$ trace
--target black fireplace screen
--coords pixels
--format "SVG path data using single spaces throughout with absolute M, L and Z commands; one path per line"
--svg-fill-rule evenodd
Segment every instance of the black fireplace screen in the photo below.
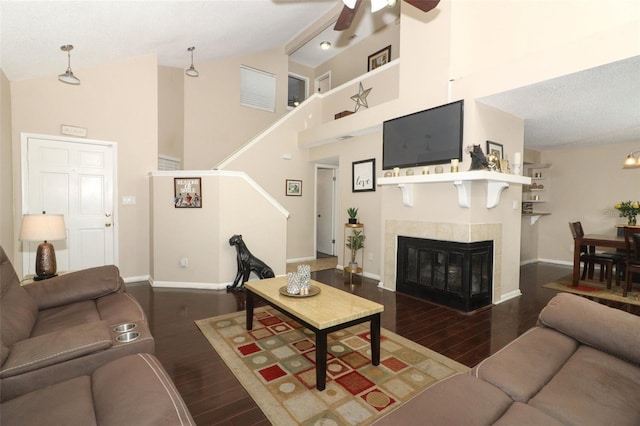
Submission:
M 464 243 L 407 237 L 398 237 L 397 271 L 397 291 L 468 312 L 490 304 L 492 291 L 493 251 L 493 241 L 487 241 Z

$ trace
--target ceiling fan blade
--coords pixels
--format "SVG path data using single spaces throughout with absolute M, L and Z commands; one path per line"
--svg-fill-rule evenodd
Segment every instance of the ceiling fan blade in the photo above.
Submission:
M 362 1 L 363 0 L 357 0 L 355 4 L 353 9 L 352 9 L 345 5 L 336 22 L 334 29 L 336 31 L 343 31 L 349 28 L 353 20 Z
M 419 9 L 424 12 L 427 12 L 435 8 L 438 4 L 440 0 L 404 0 L 408 3 Z

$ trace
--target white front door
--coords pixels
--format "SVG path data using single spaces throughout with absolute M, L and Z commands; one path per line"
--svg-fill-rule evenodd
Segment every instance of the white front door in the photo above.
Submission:
M 116 263 L 115 243 L 116 225 L 114 218 L 116 147 L 115 143 L 60 137 L 22 134 L 23 156 L 27 161 L 23 170 L 24 192 L 23 213 L 37 214 L 44 212 L 54 214 L 64 214 L 67 233 L 67 241 L 52 241 L 56 251 L 58 271 L 76 270 Z M 23 267 L 24 275 L 33 274 L 35 267 L 35 252 L 39 242 L 28 243 L 23 241 L 24 258 Z
M 331 255 L 335 255 L 335 203 L 336 168 L 323 168 L 317 167 L 317 182 L 316 186 L 317 190 L 316 207 L 317 212 L 316 225 L 316 250 L 321 253 Z

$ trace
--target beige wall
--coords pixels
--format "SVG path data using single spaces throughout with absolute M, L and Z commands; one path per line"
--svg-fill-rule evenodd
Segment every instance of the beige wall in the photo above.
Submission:
M 481 2 L 441 2 L 438 8 L 426 15 L 403 3 L 399 45 L 372 38 L 370 45 L 358 43 L 358 61 L 346 55 L 344 65 L 335 64 L 334 86 L 366 70 L 366 56 L 391 43 L 393 59 L 402 50 L 398 83 L 382 79 L 374 84 L 369 108 L 349 117 L 320 125 L 322 116 L 332 115 L 319 101 L 292 112 L 281 125 L 262 137 L 243 155 L 223 164 L 225 170 L 244 170 L 292 213 L 287 225 L 286 259 L 304 258 L 313 255 L 313 162 L 338 155 L 340 159 L 340 201 L 338 224 L 344 223 L 344 209 L 359 202 L 367 234 L 366 252 L 375 251 L 371 270 L 381 272 L 383 219 L 402 213 L 407 217 L 441 219 L 459 223 L 501 222 L 505 234 L 516 241 L 522 222 L 511 204 L 522 197 L 515 186 L 506 190 L 503 201 L 497 209 L 474 211 L 455 207 L 456 191 L 445 185 L 426 185 L 417 190 L 421 202 L 411 210 L 401 205 L 398 188 L 385 188 L 369 194 L 350 193 L 351 162 L 376 156 L 380 172 L 380 131 L 307 150 L 299 145 L 300 140 L 309 146 L 316 142 L 378 126 L 386 119 L 458 99 L 466 99 L 465 144 L 481 143 L 490 138 L 504 144 L 508 158 L 522 149 L 522 126 L 518 120 L 477 104 L 475 99 L 640 54 L 637 2 L 608 2 L 606 9 L 592 4 L 578 9 L 573 2 Z M 155 57 L 145 57 L 76 71 L 83 83 L 77 87 L 64 85 L 52 77 L 11 83 L 12 125 L 15 206 L 14 217 L 20 216 L 19 133 L 24 132 L 58 134 L 62 123 L 89 128 L 89 138 L 117 141 L 119 150 L 118 195 L 136 195 L 137 206 L 119 206 L 120 265 L 125 278 L 150 274 L 149 190 L 147 173 L 156 167 L 161 128 L 160 92 L 165 87 Z M 197 65 L 201 77 L 184 79 L 184 168 L 209 170 L 285 113 L 288 59 L 279 49 L 250 56 Z M 277 74 L 278 108 L 275 114 L 239 106 L 239 66 L 243 64 Z M 566 218 L 574 215 L 560 211 L 540 220 L 539 258 L 564 259 L 568 254 L 550 239 L 566 233 Z M 590 172 L 604 167 L 601 155 L 619 162 L 630 149 L 621 146 L 622 154 L 609 147 L 601 152 L 585 149 L 583 162 Z M 505 281 L 517 282 L 516 269 L 519 250 L 503 238 L 503 251 L 509 253 L 509 269 L 500 271 Z M 589 232 L 610 228 L 595 221 L 592 195 L 580 211 Z M 284 197 L 284 179 L 303 179 L 303 197 Z M 583 168 L 573 170 L 574 175 L 557 177 L 563 182 L 586 186 Z M 398 91 L 398 99 L 377 104 L 374 93 Z M 626 179 L 637 171 L 624 170 L 619 187 L 638 181 Z M 564 165 L 569 156 L 560 151 L 552 162 Z M 124 82 L 116 81 L 113 76 L 126 74 L 132 76 Z M 540 23 L 549 20 L 552 30 L 541 31 Z M 355 85 L 344 90 L 345 100 L 352 96 Z M 614 198 L 631 198 L 628 188 Z M 193 244 L 195 249 L 207 249 L 206 242 Z M 482 202 L 482 186 L 473 202 Z M 291 154 L 292 160 L 283 160 L 283 154 Z M 467 156 L 460 169 L 468 168 Z M 554 181 L 552 196 L 558 190 Z M 548 228 L 559 218 L 557 226 Z
M 358 220 L 366 226 L 364 230 L 366 237 L 364 248 L 364 274 L 379 279 L 381 270 L 382 256 L 382 243 L 380 231 L 382 208 L 381 188 L 377 187 L 375 192 L 352 192 L 352 162 L 374 158 L 376 162 L 376 177 L 382 176 L 382 170 L 381 131 L 317 147 L 310 150 L 310 160 L 321 163 L 324 158 L 339 158 L 338 179 L 338 199 L 336 227 L 336 248 L 339 265 L 345 265 L 344 252 L 344 226 L 348 218 L 346 211 L 350 206 L 358 208 Z
M 188 78 L 184 80 L 185 106 L 184 169 L 209 169 L 232 153 L 287 112 L 287 95 L 288 57 L 276 49 L 244 57 L 236 57 L 209 63 L 198 64 L 199 78 Z M 276 112 L 269 112 L 240 105 L 240 65 L 244 65 L 276 75 Z
M 368 56 L 390 45 L 391 45 L 391 61 L 400 57 L 400 24 L 392 24 L 387 26 L 368 37 L 352 45 L 353 46 L 322 64 L 315 69 L 315 74 L 312 80 L 330 71 L 331 77 L 332 88 L 337 87 L 349 81 L 366 73 L 368 68 Z
M 625 224 L 625 219 L 620 217 L 614 206 L 618 202 L 628 200 L 640 200 L 640 169 L 622 169 L 621 164 L 628 153 L 640 148 L 640 140 L 634 142 L 595 147 L 585 147 L 543 151 L 542 160 L 552 164 L 551 168 L 545 170 L 550 202 L 545 204 L 545 208 L 551 211 L 552 215 L 542 217 L 539 221 L 539 249 L 537 259 L 572 264 L 573 254 L 573 241 L 568 226 L 568 222 L 581 221 L 586 233 L 615 234 L 615 224 Z
M 269 130 L 251 142 L 250 147 L 241 153 L 218 165 L 218 168 L 225 170 L 238 170 L 246 173 L 257 182 L 291 214 L 287 226 L 287 243 L 286 260 L 315 258 L 314 233 L 314 204 L 315 196 L 314 167 L 308 156 L 308 150 L 298 147 L 297 134 L 304 128 L 319 125 L 321 103 L 317 96 L 292 111 Z M 302 196 L 285 196 L 285 179 L 302 180 Z M 269 233 L 263 237 L 272 238 Z
M 150 252 L 149 222 L 150 214 L 148 173 L 156 168 L 158 151 L 158 69 L 156 56 L 146 56 L 90 68 L 73 70 L 82 81 L 78 87 L 59 82 L 54 75 L 32 80 L 11 82 L 13 131 L 15 215 L 20 218 L 22 201 L 20 186 L 22 171 L 20 167 L 20 132 L 59 135 L 61 123 L 88 128 L 88 138 L 97 140 L 116 141 L 118 146 L 118 164 L 117 177 L 119 201 L 122 196 L 136 196 L 137 205 L 118 206 L 117 222 L 118 226 L 119 252 L 118 264 L 124 277 L 147 277 L 149 273 Z M 22 270 L 21 259 L 16 259 L 16 270 Z M 127 78 L 117 78 L 126 74 Z
M 4 249 L 9 259 L 14 263 L 14 252 L 16 244 L 16 231 L 14 227 L 13 192 L 13 175 L 12 154 L 11 131 L 12 125 L 11 102 L 10 84 L 3 71 L 0 68 L 0 243 Z
M 192 288 L 223 289 L 234 280 L 237 270 L 236 249 L 227 243 L 233 234 L 241 234 L 246 245 L 253 255 L 259 258 L 272 268 L 277 277 L 286 273 L 285 259 L 287 235 L 287 218 L 285 212 L 253 187 L 248 181 L 238 174 L 216 171 L 186 171 L 181 173 L 155 172 L 152 178 L 153 227 L 153 262 L 152 277 L 154 286 L 166 286 Z M 202 208 L 175 208 L 171 202 L 174 192 L 174 177 L 200 177 L 202 186 Z M 188 259 L 188 267 L 180 267 L 180 261 L 184 258 Z M 252 274 L 251 279 L 257 278 Z
M 451 74 L 455 78 L 495 69 L 504 65 L 520 62 L 524 58 L 535 58 L 538 66 L 522 75 L 532 84 L 531 72 L 541 75 L 545 72 L 542 68 L 554 68 L 559 65 L 555 62 L 544 61 L 544 57 L 556 49 L 564 50 L 575 43 L 584 47 L 586 55 L 560 57 L 559 63 L 576 65 L 582 62 L 588 63 L 611 50 L 616 51 L 621 43 L 638 43 L 637 24 L 640 13 L 640 1 L 516 1 L 500 0 L 496 1 L 450 1 L 455 18 L 455 30 L 451 35 L 452 51 L 466 53 L 452 55 Z M 618 39 L 617 43 L 607 45 L 602 35 L 629 25 L 636 27 L 636 36 L 625 39 Z M 594 43 L 586 43 L 585 39 L 594 39 Z M 587 66 L 578 65 L 578 69 L 583 69 Z
M 168 156 L 183 160 L 184 140 L 184 80 L 185 78 L 184 69 L 160 66 L 158 68 L 158 154 Z

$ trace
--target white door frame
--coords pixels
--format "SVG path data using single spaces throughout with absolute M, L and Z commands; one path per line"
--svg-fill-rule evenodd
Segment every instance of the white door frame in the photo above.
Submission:
M 320 82 L 326 79 L 330 80 L 329 81 L 329 90 L 331 90 L 331 70 L 329 70 L 321 75 L 314 79 L 314 93 L 318 93 L 319 85 L 320 87 Z
M 118 155 L 116 142 L 59 136 L 30 133 L 21 133 L 21 182 L 22 204 L 21 217 L 29 211 L 28 199 L 29 190 L 28 147 L 28 142 L 29 138 L 44 139 L 69 143 L 98 145 L 111 147 L 113 154 L 113 189 L 112 193 L 113 217 L 112 223 L 113 231 L 113 259 L 116 266 L 119 264 L 119 252 L 118 235 L 119 223 L 118 204 L 117 163 Z M 23 261 L 23 268 L 29 263 L 28 254 L 24 251 L 22 255 Z
M 318 211 L 317 200 L 318 192 L 317 188 L 318 176 L 318 169 L 322 168 L 325 169 L 334 169 L 335 181 L 333 187 L 333 206 L 331 219 L 333 240 L 334 240 L 333 249 L 334 253 L 330 253 L 333 255 L 337 255 L 337 248 L 336 250 L 337 238 L 336 234 L 337 226 L 336 222 L 337 218 L 338 198 L 338 192 L 337 190 L 339 182 L 339 166 L 317 163 L 316 162 L 314 170 L 315 179 L 314 192 L 314 250 L 317 250 L 317 217 Z

